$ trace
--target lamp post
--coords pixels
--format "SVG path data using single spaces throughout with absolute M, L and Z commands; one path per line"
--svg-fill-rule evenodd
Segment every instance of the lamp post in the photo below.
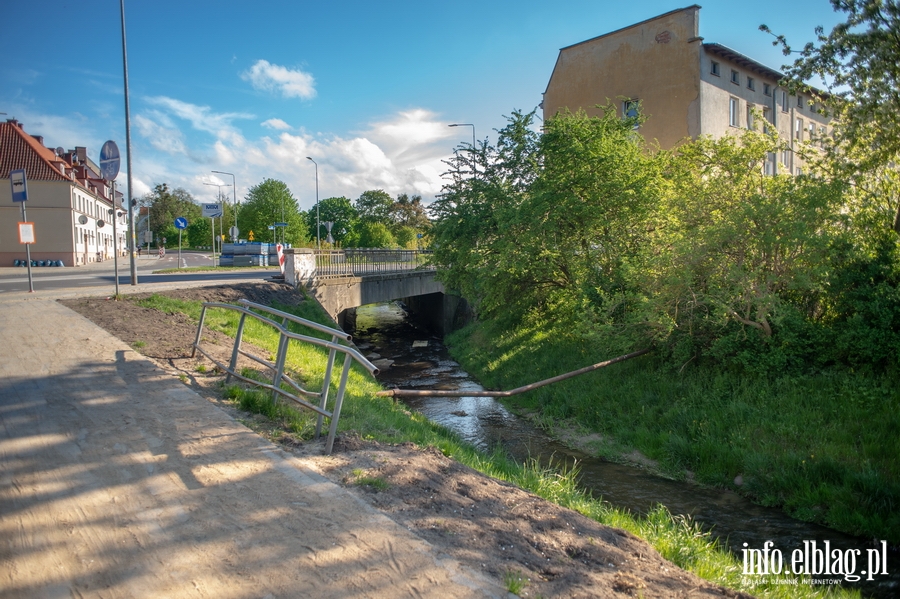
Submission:
M 127 60 L 127 51 L 124 0 L 120 0 L 120 6 L 122 41 L 124 90 L 125 112 L 127 168 L 128 202 L 128 225 L 130 260 L 131 285 L 135 286 L 138 282 L 137 268 L 135 259 L 136 247 L 134 220 L 134 209 L 132 172 L 132 152 L 130 130 L 130 114 L 129 91 Z
M 458 123 L 454 124 L 450 124 L 447 126 L 451 127 L 468 126 L 472 127 L 472 136 L 473 140 L 472 145 L 473 177 L 475 176 L 476 170 L 475 158 L 476 146 L 476 139 L 475 128 L 474 124 L 468 123 Z
M 233 181 L 232 185 L 233 189 L 233 197 L 234 219 L 234 223 L 235 231 L 238 231 L 237 206 L 236 208 L 237 201 L 236 192 L 235 178 L 234 174 L 220 171 L 214 170 L 210 172 L 221 174 L 230 175 Z M 239 233 L 231 237 L 232 241 L 236 244 Z
M 321 250 L 320 239 L 320 231 L 319 233 L 320 226 L 319 203 L 318 179 L 317 168 L 317 162 L 310 157 L 306 158 L 313 162 L 315 166 L 316 180 L 316 224 L 317 250 Z

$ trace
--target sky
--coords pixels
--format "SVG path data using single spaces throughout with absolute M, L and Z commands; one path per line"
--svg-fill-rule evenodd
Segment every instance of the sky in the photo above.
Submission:
M 473 124 L 477 139 L 493 141 L 513 110 L 531 111 L 539 104 L 561 48 L 688 5 L 654 0 L 640 2 L 495 0 L 345 2 L 193 0 L 125 0 L 133 195 L 139 198 L 161 183 L 186 189 L 199 202 L 213 202 L 220 191 L 232 201 L 232 177 L 211 171 L 233 173 L 238 201 L 267 177 L 284 181 L 304 211 L 316 203 L 316 169 L 319 199 L 344 195 L 352 200 L 369 189 L 421 195 L 427 204 L 440 192 L 445 163 L 459 143 L 471 144 L 473 126 L 449 127 L 453 123 Z M 0 112 L 23 123 L 26 133 L 44 136 L 45 146 L 69 149 L 83 145 L 96 163 L 104 141 L 115 140 L 123 156 L 117 187 L 126 188 L 126 128 L 120 0 L 4 0 L 0 5 Z M 817 24 L 829 31 L 841 18 L 827 0 L 759 1 L 749 4 L 718 0 L 701 3 L 700 34 L 778 70 L 788 60 L 758 28 L 763 22 L 797 48 L 814 39 Z

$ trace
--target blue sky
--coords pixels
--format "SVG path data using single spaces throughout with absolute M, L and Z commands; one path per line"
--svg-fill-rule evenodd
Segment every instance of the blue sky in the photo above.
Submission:
M 125 0 L 135 197 L 141 196 L 158 183 L 185 188 L 199 201 L 213 201 L 218 189 L 206 183 L 224 183 L 230 199 L 231 177 L 212 174 L 212 169 L 235 173 L 239 201 L 250 187 L 269 177 L 285 181 L 304 210 L 315 204 L 315 170 L 307 155 L 318 162 L 320 198 L 342 195 L 354 199 L 367 188 L 422 195 L 427 203 L 440 191 L 442 164 L 459 142 L 471 142 L 471 127 L 448 128 L 449 123 L 474 123 L 478 139 L 494 136 L 512 110 L 530 111 L 540 102 L 560 48 L 690 4 L 665 2 L 562 1 L 349 2 L 158 0 Z M 105 140 L 115 140 L 125 154 L 125 129 L 119 0 L 6 0 L 0 8 L 4 32 L 0 39 L 0 111 L 23 122 L 26 132 L 44 136 L 45 146 L 84 147 L 95 161 Z M 758 27 L 763 22 L 799 47 L 813 39 L 816 24 L 829 29 L 840 20 L 827 0 L 759 1 L 749 4 L 718 0 L 701 4 L 700 33 L 706 41 L 723 44 L 774 68 L 780 68 L 786 59 Z M 120 188 L 126 183 L 124 157 Z

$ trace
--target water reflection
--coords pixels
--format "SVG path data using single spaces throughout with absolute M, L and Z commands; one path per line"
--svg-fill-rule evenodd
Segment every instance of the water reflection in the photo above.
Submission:
M 865 550 L 870 544 L 862 539 L 848 536 L 826 528 L 792 519 L 780 510 L 758 506 L 731 491 L 705 488 L 652 475 L 636 467 L 611 463 L 570 449 L 556 442 L 492 398 L 404 398 L 404 402 L 430 419 L 452 430 L 477 448 L 489 451 L 500 445 L 519 462 L 533 457 L 570 466 L 577 463 L 582 486 L 613 505 L 643 514 L 655 505 L 663 504 L 674 514 L 689 515 L 723 541 L 738 556 L 744 547 L 761 548 L 766 541 L 771 541 L 787 555 L 794 549 L 802 547 L 804 540 L 830 541 L 832 548 Z M 440 340 L 412 322 L 399 304 L 391 303 L 366 306 L 358 309 L 354 338 L 363 352 L 381 361 L 382 373 L 379 378 L 385 386 L 398 388 L 482 390 L 481 386 L 454 362 Z M 867 597 L 894 597 L 900 594 L 900 552 L 894 551 L 888 555 L 890 575 L 860 587 Z

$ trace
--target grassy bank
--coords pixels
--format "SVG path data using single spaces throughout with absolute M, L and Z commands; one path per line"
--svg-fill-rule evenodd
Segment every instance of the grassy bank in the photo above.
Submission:
M 730 488 L 766 506 L 779 506 L 798 519 L 817 522 L 848 533 L 900 543 L 900 395 L 895 376 L 842 371 L 803 376 L 784 376 L 774 372 L 764 376 L 751 376 L 690 364 L 679 370 L 664 367 L 650 354 L 602 371 L 551 386 L 514 398 L 516 408 L 537 413 L 536 420 L 550 431 L 563 420 L 595 436 L 589 448 L 593 453 L 614 459 L 636 449 L 657 463 L 662 471 L 677 478 L 692 476 L 701 483 Z M 613 356 L 590 344 L 556 324 L 545 322 L 506 327 L 496 322 L 481 322 L 456 333 L 448 340 L 456 357 L 468 371 L 492 388 L 510 388 L 569 371 Z
M 420 445 L 437 447 L 445 454 L 488 475 L 510 482 L 549 500 L 580 512 L 605 524 L 626 529 L 650 542 L 664 557 L 704 578 L 731 588 L 746 590 L 760 597 L 782 598 L 795 597 L 858 597 L 858 594 L 830 587 L 826 594 L 820 587 L 779 585 L 777 576 L 766 577 L 760 585 L 742 578 L 740 563 L 688 520 L 671 516 L 663 507 L 644 518 L 638 518 L 592 498 L 577 488 L 574 474 L 549 471 L 534 463 L 516 464 L 501 453 L 485 454 L 463 443 L 456 435 L 395 403 L 389 398 L 374 396 L 381 386 L 361 370 L 354 370 L 349 380 L 339 430 L 345 433 L 352 431 L 364 438 L 390 443 L 413 442 Z M 241 385 L 233 385 L 223 389 L 226 395 L 246 410 L 266 414 L 272 421 L 275 434 L 282 430 L 302 439 L 312 438 L 316 415 L 271 403 L 270 394 Z M 319 389 L 327 355 L 315 348 L 296 347 L 289 354 L 286 366 L 310 388 Z M 140 301 L 144 306 L 171 312 L 182 312 L 198 320 L 200 312 L 200 302 L 175 301 L 161 295 Z M 277 338 L 267 327 L 249 324 L 244 331 L 244 340 L 275 353 Z M 214 309 L 207 316 L 207 326 L 233 336 L 237 325 L 237 313 Z M 327 318 L 315 302 L 305 302 L 296 307 L 274 306 L 312 320 L 326 322 Z

